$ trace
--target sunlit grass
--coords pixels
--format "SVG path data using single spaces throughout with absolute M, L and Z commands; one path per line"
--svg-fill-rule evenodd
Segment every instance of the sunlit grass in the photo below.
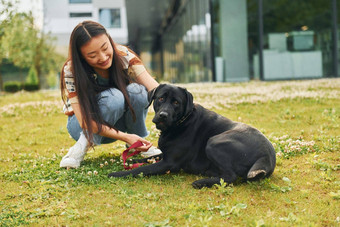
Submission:
M 195 96 L 195 101 L 233 120 L 240 121 L 257 127 L 271 140 L 277 152 L 277 166 L 271 178 L 258 182 L 244 183 L 195 191 L 190 184 L 201 177 L 182 173 L 146 178 L 108 179 L 107 174 L 113 171 L 123 170 L 120 154 L 124 149 L 125 144 L 119 142 L 97 147 L 89 152 L 80 168 L 69 170 L 59 168 L 60 159 L 74 142 L 69 136 L 66 129 L 66 118 L 62 113 L 62 105 L 58 91 L 46 91 L 30 93 L 3 94 L 0 98 L 0 188 L 0 226 L 30 225 L 53 226 L 233 226 L 333 226 L 340 225 L 339 203 L 340 195 L 340 79 L 323 80 L 315 80 L 271 82 L 255 82 L 232 84 L 213 83 L 199 84 L 182 84 Z M 158 132 L 151 122 L 153 115 L 152 109 L 147 118 L 147 125 L 151 133 L 148 139 L 157 145 Z

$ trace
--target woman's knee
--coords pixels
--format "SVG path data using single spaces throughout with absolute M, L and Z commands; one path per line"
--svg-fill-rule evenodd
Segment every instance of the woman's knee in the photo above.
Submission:
M 144 107 L 146 107 L 148 104 L 147 92 L 146 88 L 142 85 L 136 83 L 132 83 L 127 86 L 127 90 L 130 100 L 132 106 L 135 107 L 139 106 Z
M 113 112 L 124 112 L 125 104 L 124 97 L 121 91 L 117 89 L 113 88 L 109 89 L 108 89 L 102 92 L 98 95 L 98 103 L 101 111 L 103 115 Z

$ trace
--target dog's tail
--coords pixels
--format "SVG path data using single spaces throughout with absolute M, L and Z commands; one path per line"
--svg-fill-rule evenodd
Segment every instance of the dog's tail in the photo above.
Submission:
M 275 164 L 271 163 L 272 162 L 269 157 L 265 156 L 258 159 L 253 165 L 248 172 L 247 176 L 247 180 L 252 181 L 258 180 L 263 178 L 268 177 L 273 173 Z

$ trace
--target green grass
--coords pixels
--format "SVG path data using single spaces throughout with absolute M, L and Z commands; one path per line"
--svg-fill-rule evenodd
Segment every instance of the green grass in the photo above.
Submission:
M 119 155 L 124 149 L 124 144 L 120 142 L 99 146 L 89 152 L 80 168 L 68 170 L 58 168 L 60 160 L 74 142 L 69 136 L 66 129 L 66 117 L 63 113 L 58 90 L 30 93 L 4 94 L 0 96 L 0 226 L 16 226 L 20 225 L 41 226 L 340 226 L 340 216 L 340 79 L 325 80 L 268 82 L 254 82 L 235 84 L 210 83 L 206 84 L 184 84 L 195 96 L 195 101 L 231 119 L 253 125 L 262 131 L 273 143 L 277 152 L 277 166 L 273 175 L 268 179 L 257 182 L 218 186 L 211 189 L 196 190 L 191 187 L 191 183 L 202 177 L 183 173 L 144 178 L 108 179 L 107 174 L 113 171 L 124 170 Z M 157 144 L 158 133 L 151 121 L 153 114 L 151 110 L 146 121 L 151 133 L 149 140 Z

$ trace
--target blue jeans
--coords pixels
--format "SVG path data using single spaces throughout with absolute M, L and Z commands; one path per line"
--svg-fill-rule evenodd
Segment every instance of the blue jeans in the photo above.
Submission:
M 130 101 L 135 113 L 136 117 L 136 121 L 134 123 L 133 119 L 132 114 L 129 108 L 125 108 L 125 102 L 124 97 L 121 91 L 115 88 L 108 89 L 102 92 L 97 95 L 99 107 L 102 115 L 103 119 L 113 125 L 120 131 L 138 135 L 141 137 L 147 137 L 149 133 L 147 130 L 145 123 L 147 112 L 146 106 L 148 105 L 147 91 L 145 87 L 136 83 L 132 83 L 127 86 L 127 90 Z M 75 115 L 73 115 L 68 117 L 67 128 L 69 133 L 73 139 L 77 141 L 80 138 L 80 134 L 83 130 L 80 125 Z M 97 145 L 111 143 L 117 140 L 110 138 L 101 136 L 98 134 L 93 134 L 93 143 Z

